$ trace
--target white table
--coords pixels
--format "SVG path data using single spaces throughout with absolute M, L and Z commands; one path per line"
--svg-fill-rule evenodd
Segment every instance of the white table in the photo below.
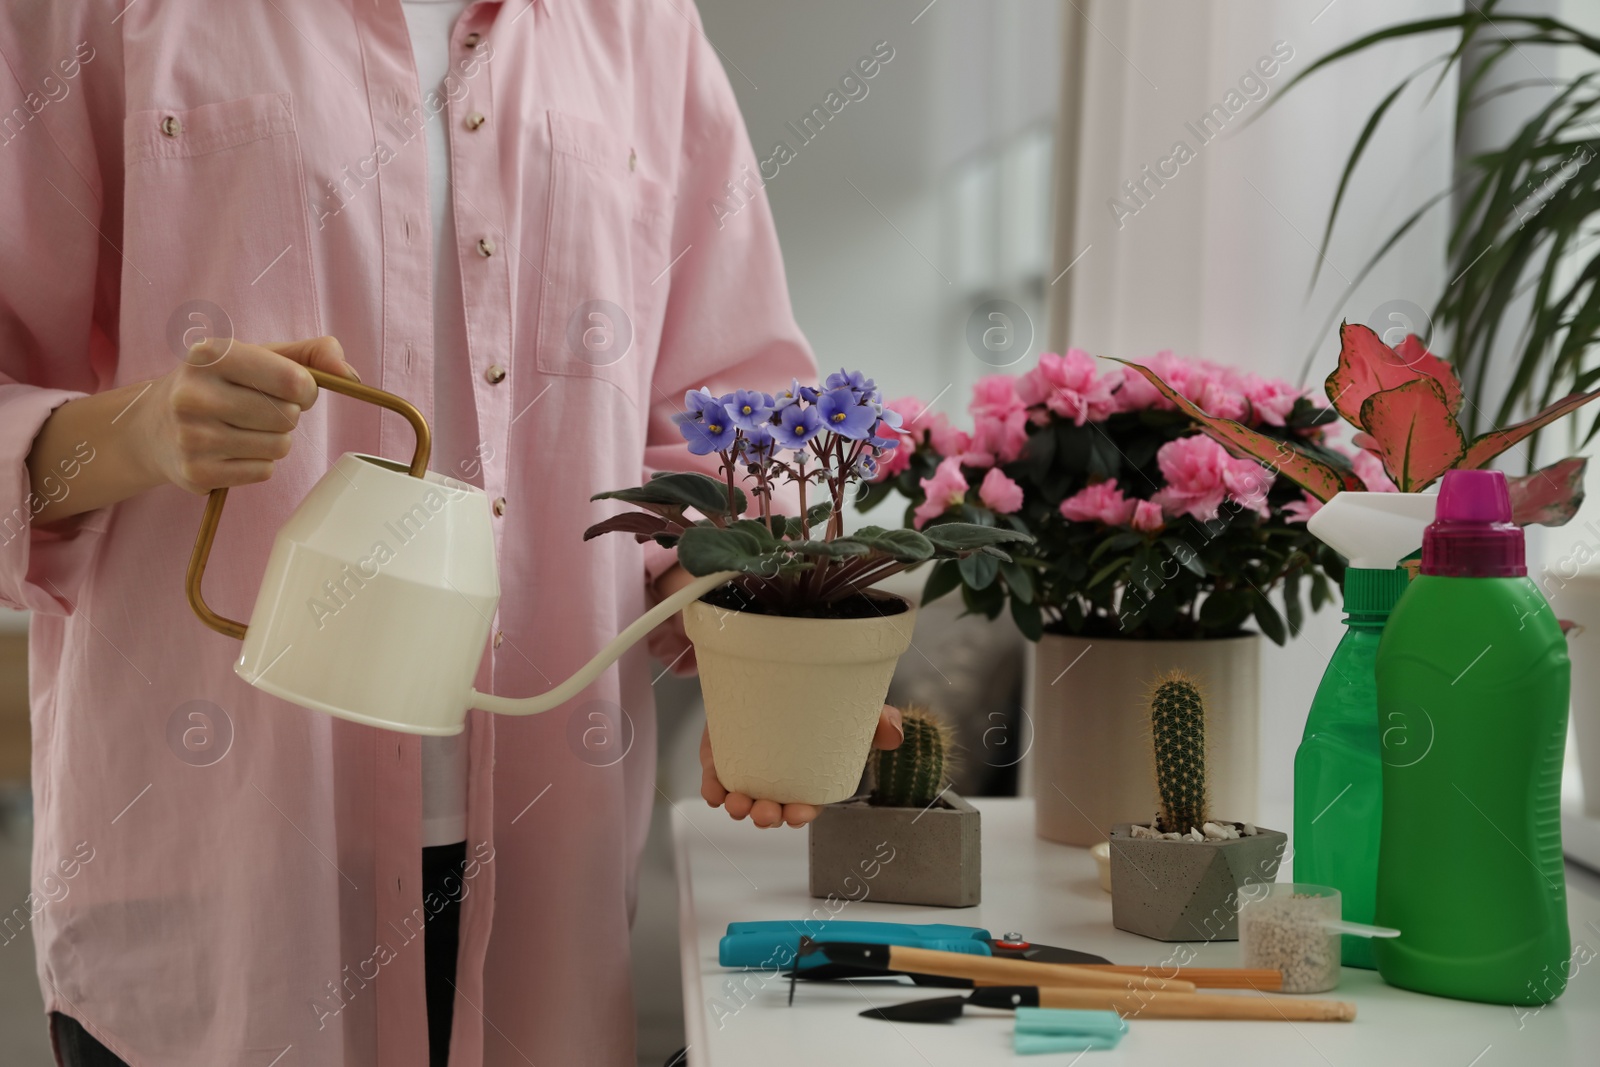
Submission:
M 975 1010 L 950 1025 L 893 1024 L 858 1016 L 863 1009 L 949 992 L 888 982 L 799 983 L 794 1006 L 786 1007 L 787 983 L 719 967 L 718 941 L 730 921 L 826 917 L 827 910 L 807 893 L 806 833 L 784 829 L 760 831 L 694 799 L 676 804 L 673 825 L 680 903 L 681 957 L 689 1067 L 883 1067 L 894 1064 L 958 1067 L 1011 1062 L 1068 1065 L 1077 1054 L 1018 1057 L 1011 1050 L 1012 1016 Z M 1089 1064 L 1181 1064 L 1185 1067 L 1239 1067 L 1246 1064 L 1371 1067 L 1390 1064 L 1489 1067 L 1600 1063 L 1600 964 L 1600 957 L 1581 968 L 1561 1000 L 1538 1011 L 1445 1000 L 1390 988 L 1373 972 L 1346 968 L 1339 990 L 1327 994 L 1359 1005 L 1355 1023 L 1135 1021 L 1117 1050 L 1086 1054 Z M 988 928 L 996 937 L 1014 929 L 1035 942 L 1090 951 L 1124 964 L 1161 963 L 1173 947 L 1115 930 L 1088 852 L 1036 839 L 1030 800 L 975 800 L 983 815 L 984 902 L 969 909 L 922 908 L 869 902 L 849 903 L 836 918 L 951 923 Z M 1593 878 L 1568 878 L 1573 941 L 1600 953 L 1600 900 Z M 1237 944 L 1197 944 L 1195 966 L 1238 966 Z

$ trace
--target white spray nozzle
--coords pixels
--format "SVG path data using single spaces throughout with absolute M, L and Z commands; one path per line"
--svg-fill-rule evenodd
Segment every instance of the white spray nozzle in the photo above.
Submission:
M 1433 519 L 1437 497 L 1436 493 L 1393 493 L 1344 491 L 1337 494 L 1310 518 L 1308 528 L 1315 536 L 1347 558 L 1352 568 L 1386 570 L 1394 568 L 1406 557 L 1421 547 L 1425 528 Z

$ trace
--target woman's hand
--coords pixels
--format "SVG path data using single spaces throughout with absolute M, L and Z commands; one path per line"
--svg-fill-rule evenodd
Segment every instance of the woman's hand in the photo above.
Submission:
M 271 475 L 274 463 L 288 455 L 300 413 L 315 402 L 318 390 L 307 366 L 358 380 L 335 338 L 322 338 L 262 346 L 222 340 L 197 343 L 167 375 L 67 401 L 51 413 L 34 439 L 27 460 L 31 484 L 30 506 L 34 525 L 49 524 L 116 503 L 168 482 L 194 493 L 264 481 Z
M 306 367 L 359 380 L 335 338 L 326 337 L 278 344 L 256 345 L 230 340 L 207 340 L 190 348 L 187 360 L 153 383 L 151 394 L 135 409 L 146 428 L 144 461 L 164 480 L 195 494 L 264 481 L 271 476 L 275 462 L 288 456 L 299 417 L 317 401 L 318 389 Z
M 780 804 L 776 801 L 753 798 L 744 793 L 730 792 L 720 782 L 715 769 L 708 729 L 703 733 L 700 754 L 703 772 L 702 795 L 709 806 L 724 806 L 732 818 L 739 820 L 749 817 L 760 828 L 770 828 L 785 824 L 798 828 L 815 819 L 821 810 L 818 806 L 799 803 Z M 891 750 L 899 747 L 905 736 L 899 710 L 885 704 L 872 743 L 873 748 Z
M 647 640 L 647 646 L 652 656 L 667 666 L 674 675 L 684 676 L 692 674 L 698 669 L 693 648 L 685 632 L 681 610 L 652 631 Z M 693 581 L 694 577 L 680 565 L 675 564 L 658 577 L 652 587 L 654 603 L 659 603 Z

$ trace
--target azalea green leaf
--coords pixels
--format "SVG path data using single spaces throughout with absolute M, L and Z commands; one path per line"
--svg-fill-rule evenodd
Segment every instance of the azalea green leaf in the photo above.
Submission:
M 1024 637 L 1031 641 L 1039 641 L 1043 635 L 1043 619 L 1039 606 L 1031 601 L 1025 601 L 1013 594 L 1010 601 L 1010 607 L 1013 620 Z
M 931 603 L 950 592 L 963 583 L 958 561 L 952 559 L 939 562 L 931 570 L 923 590 L 921 599 L 923 604 Z
M 976 591 L 986 589 L 994 583 L 999 571 L 999 562 L 993 557 L 976 553 L 962 557 L 959 561 L 960 572 L 966 586 Z
M 1275 607 L 1265 595 L 1255 591 L 1253 595 L 1253 615 L 1263 633 L 1277 645 L 1284 645 L 1287 639 L 1287 633 L 1283 619 Z
M 1000 564 L 1000 572 L 1014 601 L 1018 600 L 1028 604 L 1033 603 L 1035 595 L 1034 582 L 1028 569 L 1014 562 L 1005 561 Z

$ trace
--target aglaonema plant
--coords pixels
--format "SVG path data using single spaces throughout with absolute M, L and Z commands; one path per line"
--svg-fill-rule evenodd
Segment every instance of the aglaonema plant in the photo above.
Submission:
M 899 415 L 884 406 L 875 383 L 856 371 L 830 374 L 820 388 L 795 383 L 778 395 L 742 389 L 718 397 L 705 389 L 690 391 L 676 422 L 691 454 L 718 457 L 720 479 L 700 472 L 660 472 L 642 486 L 599 493 L 593 499 L 618 499 L 644 510 L 616 515 L 588 528 L 585 540 L 615 530 L 677 549 L 679 563 L 693 576 L 736 571 L 730 606 L 779 615 L 834 615 L 842 602 L 860 595 L 888 576 L 930 560 L 986 556 L 1010 563 L 1004 544 L 1033 540 L 1017 530 L 953 522 L 923 531 L 865 526 L 846 534 L 841 517 L 853 485 L 875 474 L 880 457 L 898 445 Z M 798 514 L 785 516 L 774 508 L 774 489 L 787 485 L 797 490 Z
M 1528 419 L 1469 438 L 1457 417 L 1465 400 L 1453 366 L 1431 353 L 1414 334 L 1392 349 L 1365 325 L 1342 323 L 1339 363 L 1324 385 L 1334 409 L 1356 430 L 1351 443 L 1378 458 L 1393 486 L 1403 492 L 1420 492 L 1436 482 L 1448 469 L 1479 469 L 1554 421 L 1600 396 L 1600 392 L 1574 393 L 1550 405 Z M 1166 383 L 1150 368 L 1128 363 L 1198 424 L 1204 432 L 1235 452 L 1248 456 L 1299 484 L 1312 499 L 1324 503 L 1343 490 L 1389 489 L 1365 484 L 1339 454 L 1323 448 L 1313 452 L 1208 413 Z M 1570 457 L 1529 474 L 1509 479 L 1515 520 L 1519 524 L 1561 525 L 1571 518 L 1582 503 L 1586 458 Z

